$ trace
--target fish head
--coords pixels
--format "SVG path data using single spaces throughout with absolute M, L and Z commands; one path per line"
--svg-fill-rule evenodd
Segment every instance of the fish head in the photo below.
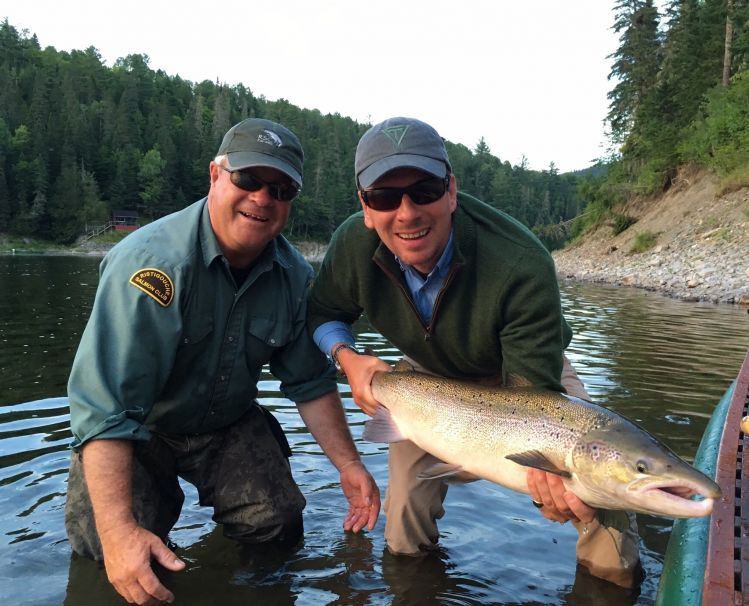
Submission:
M 579 497 L 595 507 L 624 510 L 676 518 L 700 517 L 709 515 L 712 511 L 715 500 L 721 497 L 720 487 L 711 479 L 685 461 L 647 432 L 623 418 L 616 418 L 602 423 L 580 436 L 571 452 L 569 466 L 575 482 L 583 486 Z

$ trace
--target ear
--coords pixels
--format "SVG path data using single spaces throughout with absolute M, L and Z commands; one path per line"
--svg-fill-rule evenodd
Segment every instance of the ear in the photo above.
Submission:
M 218 179 L 220 175 L 221 170 L 217 164 L 212 160 L 209 165 L 210 184 L 212 187 Z
M 448 194 L 449 196 L 449 208 L 451 213 L 454 212 L 457 207 L 457 182 L 454 174 L 451 174 Z
M 362 199 L 361 194 L 358 190 L 357 195 L 359 199 L 362 209 L 364 216 L 364 222 L 366 227 L 371 230 L 375 230 L 373 221 L 370 214 L 372 210 L 366 205 Z

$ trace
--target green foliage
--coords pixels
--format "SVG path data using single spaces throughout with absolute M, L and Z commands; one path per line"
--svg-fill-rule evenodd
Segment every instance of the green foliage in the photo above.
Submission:
M 643 231 L 636 234 L 633 244 L 629 252 L 631 254 L 636 254 L 644 252 L 654 247 L 657 242 L 659 234 L 648 231 Z
M 616 236 L 624 231 L 637 222 L 637 219 L 622 213 L 613 213 L 612 235 Z
M 563 224 L 552 224 L 548 225 L 542 225 L 534 226 L 532 230 L 534 233 L 549 251 L 551 251 L 562 248 L 564 246 L 568 236 L 567 230 Z
M 605 178 L 593 186 L 581 182 L 580 193 L 586 205 L 582 218 L 572 229 L 576 235 L 601 223 L 611 211 L 633 196 L 658 193 L 669 188 L 679 166 L 689 164 L 709 169 L 721 175 L 725 190 L 749 184 L 749 19 L 749 0 L 672 0 L 664 4 L 665 26 L 651 0 L 618 0 L 613 28 L 620 34 L 620 47 L 612 56 L 615 60 L 611 75 L 619 80 L 608 95 L 611 101 L 608 117 L 612 143 L 615 147 Z M 733 33 L 728 45 L 731 50 L 726 66 L 731 76 L 728 86 L 722 85 L 728 19 L 733 23 Z
M 116 244 L 132 232 L 122 231 L 107 231 L 91 239 L 90 242 L 96 245 L 109 246 Z
M 729 87 L 719 85 L 709 90 L 699 114 L 690 126 L 680 148 L 681 157 L 686 161 L 709 167 L 722 176 L 749 164 L 749 72 L 744 72 L 735 76 Z
M 661 37 L 658 27 L 658 12 L 653 4 L 653 0 L 618 0 L 615 6 L 615 19 L 613 30 L 620 35 L 620 46 L 611 56 L 614 60 L 609 78 L 615 78 L 619 81 L 608 94 L 611 104 L 607 118 L 611 127 L 612 138 L 618 142 L 623 141 L 636 125 L 635 121 L 643 106 L 654 91 L 663 51 Z
M 286 234 L 295 239 L 327 241 L 337 225 L 359 207 L 352 174 L 355 145 L 368 126 L 339 115 L 299 108 L 285 100 L 269 101 L 242 85 L 232 86 L 210 81 L 193 83 L 150 69 L 148 56 L 134 54 L 118 59 L 110 69 L 104 65 L 96 48 L 61 53 L 51 47 L 41 50 L 35 37 L 20 33 L 6 20 L 0 23 L 0 228 L 18 234 L 70 242 L 89 224 L 106 223 L 113 210 L 137 210 L 143 220 L 157 218 L 202 198 L 207 193 L 208 167 L 227 128 L 249 116 L 281 121 L 300 137 L 305 151 L 304 189 L 293 205 Z M 511 214 L 529 226 L 554 223 L 575 217 L 581 206 L 574 175 L 560 175 L 553 165 L 541 172 L 499 161 L 481 138 L 474 150 L 448 143 L 449 153 L 460 188 Z
M 624 201 L 626 193 L 619 188 L 616 178 L 607 173 L 590 174 L 578 180 L 578 192 L 580 198 L 587 201 L 585 208 L 572 224 L 570 231 L 570 236 L 573 241 L 580 238 L 585 232 L 602 225 L 612 218 L 615 209 Z M 617 165 L 613 166 L 617 169 L 621 167 Z

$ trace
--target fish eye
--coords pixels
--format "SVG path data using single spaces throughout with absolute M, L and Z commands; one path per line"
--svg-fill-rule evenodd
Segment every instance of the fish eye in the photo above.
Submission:
M 639 473 L 647 474 L 648 472 L 648 467 L 645 461 L 641 460 L 636 463 L 636 468 Z

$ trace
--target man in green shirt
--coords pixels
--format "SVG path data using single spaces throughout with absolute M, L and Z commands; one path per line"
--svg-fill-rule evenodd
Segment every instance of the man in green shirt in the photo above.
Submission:
M 390 370 L 390 366 L 375 356 L 359 355 L 349 326 L 364 312 L 373 326 L 419 369 L 437 375 L 505 385 L 530 384 L 590 399 L 563 353 L 572 335 L 563 317 L 553 259 L 532 233 L 513 218 L 458 190 L 442 137 L 429 125 L 411 118 L 392 118 L 370 128 L 358 143 L 355 161 L 356 179 L 362 211 L 347 219 L 334 234 L 309 299 L 309 325 L 318 346 L 333 358 L 348 379 L 355 402 L 370 416 L 379 406 L 370 389 L 374 372 Z M 536 506 L 546 518 L 563 523 L 572 520 L 579 532 L 577 558 L 593 574 L 629 588 L 638 580 L 639 562 L 636 528 L 631 517 L 618 515 L 618 529 L 599 523 L 599 514 L 566 489 L 558 476 L 535 470 L 528 471 L 528 487 Z M 389 445 L 389 483 L 385 502 L 387 550 L 396 555 L 419 555 L 435 548 L 438 538 L 437 519 L 442 517 L 447 485 L 440 481 L 420 481 L 418 475 L 437 460 L 407 440 Z
M 206 198 L 140 229 L 115 246 L 102 262 L 96 299 L 73 365 L 68 386 L 74 440 L 65 519 L 71 545 L 77 553 L 104 561 L 109 580 L 126 600 L 140 604 L 170 602 L 175 598 L 151 570 L 151 559 L 176 572 L 185 566 L 165 544 L 169 532 L 178 519 L 184 497 L 178 483 L 179 476 L 197 486 L 201 504 L 214 507 L 214 519 L 229 537 L 246 544 L 269 543 L 292 547 L 302 537 L 302 511 L 306 501 L 291 477 L 288 444 L 276 419 L 256 402 L 260 372 L 265 363 L 280 381 L 282 393 L 295 402 L 306 425 L 340 473 L 340 483 L 350 505 L 343 528 L 355 531 L 375 525 L 380 505 L 378 487 L 361 462 L 349 432 L 336 386 L 335 371 L 305 331 L 306 295 L 313 269 L 281 234 L 302 181 L 303 151 L 296 136 L 278 123 L 250 118 L 229 129 L 210 168 L 210 189 Z

